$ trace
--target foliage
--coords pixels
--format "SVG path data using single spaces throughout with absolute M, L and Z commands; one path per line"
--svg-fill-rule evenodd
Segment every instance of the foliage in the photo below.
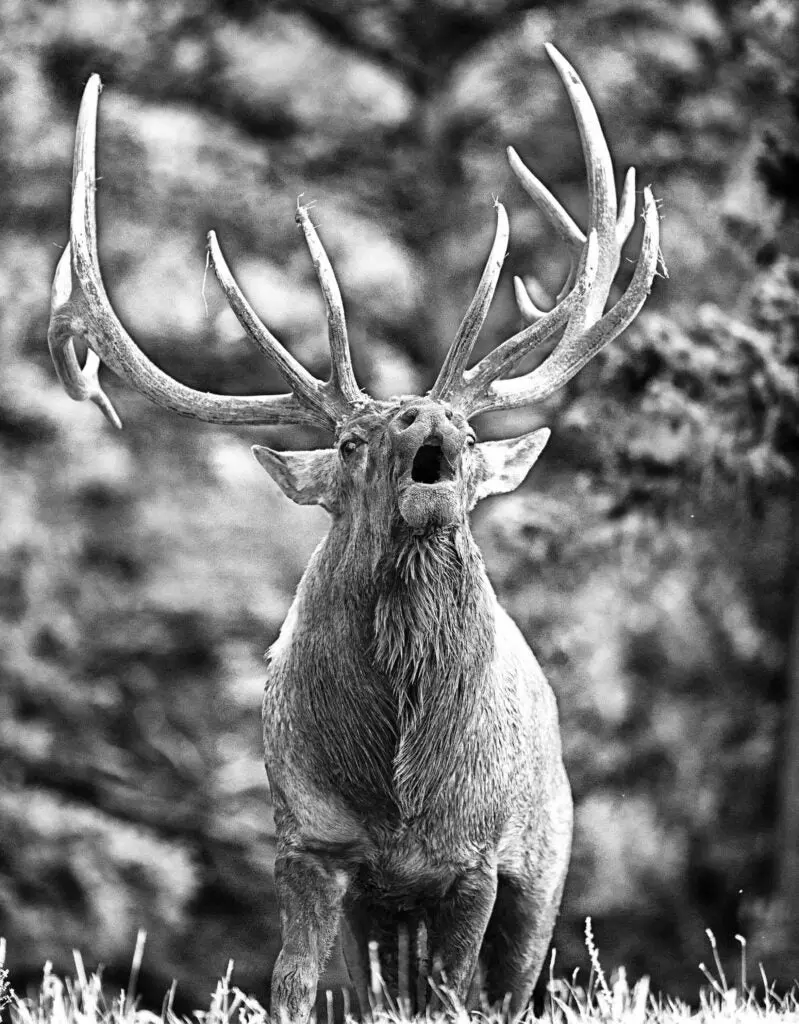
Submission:
M 605 464 L 605 471 L 625 480 L 626 484 L 655 480 L 661 488 L 669 477 L 680 486 L 694 480 L 709 495 L 717 484 L 751 485 L 752 495 L 771 489 L 781 490 L 795 475 L 793 461 L 799 410 L 799 261 L 782 257 L 755 277 L 740 311 L 730 313 L 708 303 L 699 307 L 687 328 L 661 314 L 643 315 L 619 345 L 608 348 L 597 377 L 569 407 L 562 424 L 583 433 L 590 423 L 592 445 Z

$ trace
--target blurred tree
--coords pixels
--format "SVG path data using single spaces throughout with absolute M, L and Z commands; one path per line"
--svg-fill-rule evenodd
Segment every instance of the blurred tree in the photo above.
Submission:
M 756 4 L 752 16 L 754 26 L 749 57 L 755 73 L 771 82 L 777 99 L 770 123 L 765 128 L 756 166 L 781 212 L 774 244 L 778 267 L 788 267 L 786 276 L 765 301 L 762 316 L 781 322 L 795 361 L 799 361 L 799 71 L 799 23 L 794 5 L 777 1 Z M 781 747 L 782 767 L 780 777 L 778 831 L 779 847 L 775 871 L 775 889 L 770 911 L 762 922 L 758 941 L 763 948 L 779 954 L 783 975 L 787 977 L 799 959 L 799 449 L 794 431 L 788 455 L 792 472 L 792 521 L 791 552 L 788 560 L 793 610 L 785 667 L 787 697 Z

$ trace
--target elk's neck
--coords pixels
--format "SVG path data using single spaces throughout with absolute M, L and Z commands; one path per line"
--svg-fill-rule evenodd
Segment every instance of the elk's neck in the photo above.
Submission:
M 309 574 L 314 578 L 315 601 L 323 600 L 359 629 L 364 644 L 381 670 L 414 686 L 426 663 L 442 672 L 452 654 L 454 663 L 463 658 L 465 641 L 470 648 L 477 629 L 482 634 L 493 629 L 495 598 L 485 571 L 482 557 L 467 524 L 425 535 L 416 534 L 400 522 L 383 531 L 355 536 L 335 524 L 318 552 L 318 563 Z
M 371 649 L 375 663 L 391 682 L 397 692 L 402 713 L 412 715 L 423 709 L 433 687 L 440 689 L 442 683 L 463 684 L 457 678 L 465 671 L 474 680 L 478 660 L 475 644 L 480 642 L 480 651 L 490 658 L 493 620 L 490 601 L 493 597 L 479 552 L 467 527 L 424 537 L 402 530 L 377 563 L 370 606 L 371 620 Z
M 428 536 L 413 535 L 404 525 L 396 525 L 379 548 L 362 538 L 358 545 L 333 530 L 318 553 L 319 562 L 314 568 L 313 604 L 329 621 L 331 613 L 339 617 L 334 633 L 349 637 L 350 649 L 341 676 L 332 665 L 328 685 L 346 690 L 355 686 L 373 692 L 372 714 L 380 717 L 387 734 L 393 735 L 393 759 L 389 769 L 394 797 L 403 816 L 413 816 L 426 799 L 449 778 L 486 701 L 495 642 L 495 597 L 468 525 Z

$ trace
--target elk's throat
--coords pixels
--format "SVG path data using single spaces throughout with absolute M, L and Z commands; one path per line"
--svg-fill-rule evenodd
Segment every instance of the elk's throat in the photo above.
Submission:
M 449 530 L 424 538 L 406 532 L 380 562 L 376 574 L 376 597 L 373 612 L 371 651 L 375 666 L 390 685 L 396 704 L 397 743 L 392 764 L 392 792 L 403 817 L 412 818 L 457 772 L 463 749 L 461 742 L 442 742 L 442 736 L 466 736 L 484 698 L 488 668 L 494 656 L 494 635 L 488 584 L 479 553 L 469 535 L 461 530 Z

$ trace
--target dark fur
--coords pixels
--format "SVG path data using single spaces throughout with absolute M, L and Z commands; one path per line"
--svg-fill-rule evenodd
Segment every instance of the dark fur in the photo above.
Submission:
M 264 707 L 266 762 L 274 798 L 278 840 L 277 885 L 282 914 L 284 945 L 273 976 L 273 1011 L 285 1019 L 305 1021 L 313 1003 L 316 981 L 342 913 L 345 955 L 364 1011 L 368 1011 L 366 946 L 376 936 L 388 981 L 396 988 L 401 933 L 413 934 L 423 922 L 433 958 L 438 958 L 454 991 L 466 999 L 482 943 L 486 987 L 497 1001 L 510 990 L 514 1012 L 524 1008 L 546 951 L 559 902 L 570 846 L 571 804 L 562 764 L 554 698 L 524 640 L 498 605 L 465 517 L 480 460 L 463 457 L 463 517 L 456 525 L 424 533 L 411 530 L 397 513 L 398 470 L 386 435 L 386 415 L 370 425 L 369 446 L 359 472 L 341 469 L 327 504 L 334 509 L 331 530 L 310 561 L 280 639 L 271 649 Z
M 478 703 L 486 698 L 487 673 L 494 653 L 494 640 L 484 605 L 482 561 L 474 545 L 466 544 L 460 528 L 423 537 L 399 528 L 395 546 L 388 551 L 377 570 L 374 602 L 372 647 L 375 666 L 389 682 L 396 701 L 397 743 L 393 758 L 392 791 L 404 820 L 414 817 L 457 767 L 458 742 L 454 730 L 462 730 L 474 719 Z M 464 636 L 471 638 L 464 650 Z

